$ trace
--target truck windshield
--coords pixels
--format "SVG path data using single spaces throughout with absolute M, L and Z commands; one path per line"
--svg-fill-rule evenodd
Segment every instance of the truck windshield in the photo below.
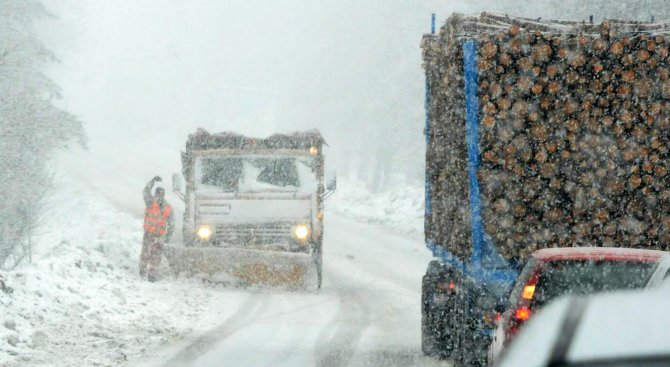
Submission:
M 313 168 L 313 159 L 306 157 L 248 156 L 219 156 L 217 157 L 201 157 L 196 162 L 196 179 L 199 189 L 209 189 L 230 192 L 270 192 L 274 191 L 297 192 L 316 192 L 317 181 Z

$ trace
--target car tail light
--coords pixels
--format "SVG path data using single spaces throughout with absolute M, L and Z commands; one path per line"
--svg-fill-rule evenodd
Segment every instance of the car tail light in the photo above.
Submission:
M 530 317 L 530 309 L 527 307 L 521 307 L 516 310 L 514 318 L 519 322 L 523 322 L 527 321 Z
M 506 343 L 510 341 L 510 337 L 516 334 L 521 326 L 530 319 L 532 313 L 530 308 L 531 302 L 535 294 L 536 286 L 538 279 L 538 273 L 534 273 L 529 279 L 521 292 L 521 296 L 507 322 L 506 329 L 506 333 L 508 336 L 505 341 Z
M 526 285 L 523 290 L 522 294 L 522 298 L 526 300 L 531 300 L 533 297 L 535 290 L 535 285 Z

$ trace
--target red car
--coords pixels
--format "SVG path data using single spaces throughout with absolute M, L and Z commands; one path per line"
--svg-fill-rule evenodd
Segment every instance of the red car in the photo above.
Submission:
M 662 251 L 634 249 L 591 247 L 581 247 L 579 248 L 561 248 L 540 250 L 533 253 L 518 277 L 509 297 L 505 312 L 498 321 L 489 353 L 489 362 L 496 362 L 503 348 L 508 345 L 519 329 L 537 310 L 559 296 L 566 294 L 590 294 L 605 291 L 646 288 L 656 286 L 668 275 L 670 267 L 670 253 Z

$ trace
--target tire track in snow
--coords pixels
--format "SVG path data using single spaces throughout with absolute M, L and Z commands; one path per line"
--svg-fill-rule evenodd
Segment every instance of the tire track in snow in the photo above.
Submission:
M 272 296 L 268 294 L 252 293 L 245 300 L 235 313 L 229 317 L 219 326 L 204 333 L 170 359 L 163 367 L 190 366 L 207 351 L 212 350 L 215 345 L 239 331 L 253 324 L 257 321 L 257 315 L 263 312 L 271 302 Z
M 301 357 L 300 353 L 304 351 L 299 350 L 298 346 L 309 345 L 311 339 L 308 333 L 304 333 L 296 338 L 291 338 L 291 343 L 296 346 L 286 348 L 275 356 L 273 359 L 263 365 L 268 367 L 279 366 L 296 365 L 296 363 L 291 363 L 291 359 L 295 357 Z M 301 312 L 302 308 L 293 308 L 292 301 L 283 300 L 282 313 L 269 315 L 263 318 L 266 320 L 270 318 L 282 317 L 283 314 L 292 314 Z M 325 298 L 316 303 L 308 305 L 310 309 L 329 302 L 329 298 Z M 319 292 L 315 292 L 314 295 L 318 295 Z M 292 326 L 288 325 L 288 329 Z
M 448 362 L 435 360 L 423 356 L 420 349 L 419 320 L 420 279 L 430 256 L 415 255 L 412 246 L 413 239 L 398 235 L 386 233 L 383 229 L 373 225 L 361 225 L 346 218 L 330 217 L 332 228 L 345 229 L 327 232 L 326 243 L 334 246 L 326 262 L 326 286 L 334 290 L 341 303 L 336 315 L 328 325 L 322 329 L 315 347 L 317 366 L 451 366 Z M 407 330 L 414 326 L 417 330 Z
M 337 313 L 329 323 L 323 328 L 316 340 L 315 346 L 316 360 L 316 365 L 320 367 L 324 367 L 347 366 L 353 357 L 363 333 L 370 323 L 370 310 L 368 305 L 364 303 L 359 293 L 365 290 L 347 288 L 330 277 L 329 284 L 333 286 L 337 293 L 340 299 L 340 303 Z

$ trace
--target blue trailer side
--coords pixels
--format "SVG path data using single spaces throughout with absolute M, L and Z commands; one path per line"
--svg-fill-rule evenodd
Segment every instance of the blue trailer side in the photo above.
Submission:
M 479 181 L 477 175 L 480 162 L 479 135 L 479 110 L 477 56 L 477 44 L 473 39 L 462 42 L 464 86 L 468 185 L 471 223 L 470 233 L 472 246 L 470 258 L 461 259 L 449 252 L 444 244 L 436 243 L 430 230 L 426 231 L 426 244 L 437 260 L 430 263 L 423 279 L 422 294 L 422 348 L 425 354 L 442 357 L 454 356 L 457 364 L 467 366 L 485 363 L 486 350 L 493 325 L 481 320 L 490 320 L 490 316 L 499 302 L 505 299 L 518 274 L 519 264 L 503 259 L 490 237 L 486 235 L 482 215 L 482 206 Z M 430 84 L 426 76 L 426 125 L 425 129 L 427 149 L 430 143 Z M 426 172 L 426 224 L 432 214 L 432 191 L 428 172 Z
M 472 255 L 466 262 L 458 258 L 427 236 L 426 244 L 436 258 L 440 259 L 442 263 L 460 271 L 477 283 L 486 284 L 497 284 L 509 286 L 514 282 L 518 273 L 518 264 L 503 260 L 492 241 L 484 232 L 484 228 L 481 210 L 480 188 L 477 173 L 480 162 L 479 139 L 478 135 L 479 123 L 479 103 L 477 93 L 477 51 L 475 41 L 468 40 L 463 43 L 466 107 L 466 132 L 468 164 L 468 172 L 471 218 Z M 430 183 L 426 177 L 426 217 L 432 214 L 430 207 L 432 201 Z M 426 140 L 428 145 L 430 127 L 428 115 L 429 95 L 427 82 L 426 87 Z

